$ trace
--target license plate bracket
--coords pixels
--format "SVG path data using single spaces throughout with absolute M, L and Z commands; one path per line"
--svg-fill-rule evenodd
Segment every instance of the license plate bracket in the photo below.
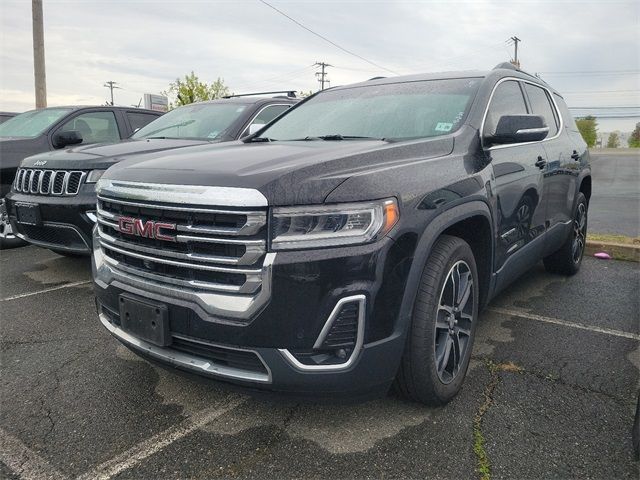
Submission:
M 171 344 L 171 339 L 168 316 L 168 307 L 164 304 L 151 301 L 125 293 L 119 295 L 119 307 L 121 328 L 127 332 L 141 339 L 158 346 L 165 347 Z
M 41 219 L 40 209 L 38 204 L 26 203 L 19 202 L 15 204 L 16 210 L 16 216 L 18 223 L 37 226 L 41 225 L 42 222 Z

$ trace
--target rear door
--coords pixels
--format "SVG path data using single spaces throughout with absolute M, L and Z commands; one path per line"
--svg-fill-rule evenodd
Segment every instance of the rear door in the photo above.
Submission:
M 551 92 L 541 86 L 526 82 L 524 86 L 532 113 L 543 116 L 549 129 L 547 137 L 542 143 L 547 156 L 547 164 L 545 172 L 544 193 L 546 200 L 546 217 L 548 228 L 548 250 L 555 251 L 566 237 L 565 232 L 573 217 L 572 213 L 579 172 L 579 162 L 574 161 L 574 146 L 567 134 L 563 133 L 560 116 L 553 101 Z
M 544 174 L 545 152 L 540 142 L 492 146 L 485 151 L 490 157 L 495 177 L 496 213 L 497 233 L 495 267 L 498 271 L 508 263 L 512 263 L 508 273 L 501 278 L 505 283 L 537 262 L 542 254 L 545 223 Z M 520 81 L 513 79 L 499 81 L 493 92 L 482 129 L 483 135 L 493 133 L 500 117 L 504 115 L 516 115 L 529 113 Z

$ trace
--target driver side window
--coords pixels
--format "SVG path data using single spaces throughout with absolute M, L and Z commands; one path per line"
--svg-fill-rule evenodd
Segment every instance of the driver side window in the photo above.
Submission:
M 495 130 L 500 117 L 507 115 L 524 115 L 528 113 L 522 90 L 518 81 L 509 80 L 498 85 L 494 92 L 488 111 L 484 126 L 483 133 L 485 136 L 495 134 Z
M 98 143 L 112 143 L 120 140 L 120 136 L 115 116 L 113 112 L 105 111 L 100 112 L 88 112 L 77 116 L 70 120 L 61 127 L 60 132 L 75 130 L 81 134 L 83 140 L 81 144 Z

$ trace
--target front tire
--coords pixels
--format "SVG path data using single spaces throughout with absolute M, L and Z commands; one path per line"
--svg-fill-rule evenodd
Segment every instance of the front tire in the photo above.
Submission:
M 450 401 L 460 390 L 465 377 L 471 355 L 478 316 L 479 290 L 476 262 L 470 246 L 460 238 L 444 235 L 436 241 L 425 265 L 419 285 L 405 349 L 395 384 L 396 389 L 405 397 L 429 405 L 443 405 Z
M 563 245 L 559 250 L 543 259 L 544 266 L 548 272 L 566 275 L 574 275 L 579 271 L 583 257 L 586 243 L 588 203 L 584 194 L 580 192 L 577 197 L 572 226 L 572 231 Z

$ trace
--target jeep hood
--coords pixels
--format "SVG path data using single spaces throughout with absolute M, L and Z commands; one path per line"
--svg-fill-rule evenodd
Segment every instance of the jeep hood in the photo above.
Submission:
M 233 142 L 216 145 L 197 146 L 183 149 L 143 155 L 111 167 L 103 178 L 114 180 L 166 184 L 237 187 L 258 189 L 267 199 L 270 205 L 288 205 L 322 203 L 330 192 L 347 179 L 356 175 L 375 175 L 376 171 L 392 169 L 410 162 L 449 154 L 453 148 L 453 137 L 447 136 L 424 140 L 393 143 L 376 140 L 306 141 L 285 141 L 258 143 Z
M 84 170 L 105 169 L 123 160 L 130 155 L 145 153 L 156 153 L 166 150 L 212 143 L 204 140 L 182 139 L 131 139 L 116 143 L 81 145 L 66 149 L 38 154 L 27 158 L 21 163 L 21 167 L 33 167 L 37 163 L 38 168 L 53 169 L 65 169 L 69 170 L 76 169 Z

